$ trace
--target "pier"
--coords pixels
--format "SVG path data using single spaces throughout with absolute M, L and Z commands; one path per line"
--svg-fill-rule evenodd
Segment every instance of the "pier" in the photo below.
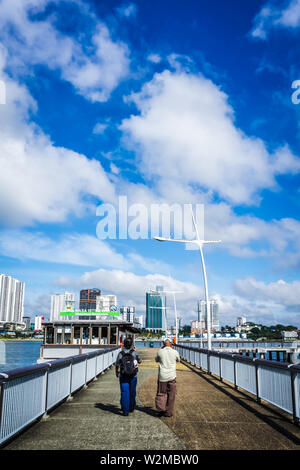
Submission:
M 98 450 L 186 450 L 190 449 L 205 450 L 289 450 L 300 449 L 300 427 L 295 425 L 290 415 L 269 404 L 258 402 L 251 395 L 236 389 L 225 380 L 221 381 L 214 375 L 209 374 L 186 360 L 177 365 L 177 393 L 174 417 L 168 418 L 158 418 L 154 404 L 157 379 L 157 365 L 154 360 L 157 349 L 145 348 L 139 350 L 143 362 L 139 367 L 136 411 L 127 417 L 123 416 L 120 409 L 120 397 L 119 382 L 115 375 L 114 366 L 110 365 L 105 372 L 81 388 L 69 399 L 53 409 L 44 417 L 4 445 L 4 450 L 54 450 L 58 449 L 71 450 L 79 449 Z

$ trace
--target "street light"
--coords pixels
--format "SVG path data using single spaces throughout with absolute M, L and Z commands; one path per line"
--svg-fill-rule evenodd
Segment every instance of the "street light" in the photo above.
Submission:
M 205 296 L 207 312 L 207 340 L 208 338 L 207 344 L 209 351 L 211 348 L 211 314 L 208 293 L 207 279 L 206 270 L 203 253 L 203 245 L 210 243 L 218 243 L 222 240 L 201 240 L 198 231 L 191 205 L 190 206 L 192 217 L 193 224 L 196 232 L 197 239 L 192 240 L 188 240 L 172 239 L 160 237 L 152 237 L 156 240 L 161 242 L 166 241 L 176 242 L 183 243 L 194 243 L 199 247 L 201 258 L 203 273 L 205 292 Z

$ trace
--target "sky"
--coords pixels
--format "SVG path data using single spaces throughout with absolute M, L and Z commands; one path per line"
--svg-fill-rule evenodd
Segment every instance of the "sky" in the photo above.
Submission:
M 0 0 L 0 138 L 0 271 L 25 282 L 25 316 L 50 315 L 50 294 L 71 291 L 78 297 L 80 289 L 97 287 L 105 294 L 117 294 L 118 306 L 135 304 L 137 313 L 145 315 L 145 292 L 158 286 L 177 291 L 177 308 L 184 324 L 197 318 L 197 302 L 204 294 L 200 254 L 182 243 L 159 243 L 152 239 L 153 231 L 145 229 L 140 237 L 120 237 L 119 217 L 127 215 L 128 223 L 138 231 L 142 224 L 160 228 L 150 217 L 153 204 L 202 207 L 204 211 L 204 238 L 223 241 L 204 248 L 210 297 L 218 301 L 220 325 L 234 325 L 238 316 L 246 316 L 247 320 L 268 325 L 281 323 L 300 326 L 300 223 L 299 219 L 300 173 L 300 67 L 300 0 L 184 1 L 175 0 L 126 2 L 118 0 Z M 99 223 L 105 220 L 103 207 L 113 207 L 116 214 L 116 236 L 103 237 Z M 127 197 L 128 213 L 118 202 Z M 193 230 L 188 216 L 183 230 Z M 173 315 L 171 297 L 169 315 Z

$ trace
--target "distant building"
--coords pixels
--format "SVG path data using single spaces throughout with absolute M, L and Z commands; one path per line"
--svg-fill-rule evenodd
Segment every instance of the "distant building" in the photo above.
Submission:
M 137 317 L 137 321 L 139 325 L 140 323 L 142 329 L 144 325 L 143 319 L 143 315 L 141 315 Z
M 282 337 L 284 340 L 289 339 L 297 339 L 299 335 L 298 336 L 298 332 L 297 330 L 294 330 L 290 331 L 283 331 L 281 332 L 282 336 Z
M 191 322 L 191 333 L 194 334 L 198 334 L 202 333 L 204 328 L 203 327 L 203 322 L 201 321 L 195 320 Z
M 73 312 L 74 312 L 75 302 L 75 294 L 70 292 L 66 292 L 62 294 L 55 294 L 51 295 L 51 305 L 50 318 L 50 322 L 61 320 L 60 312 L 68 311 Z
M 37 331 L 42 331 L 44 328 L 44 320 L 45 320 L 44 316 L 35 316 L 34 330 Z
M 96 311 L 103 312 L 108 312 L 112 311 L 113 307 L 116 307 L 117 303 L 117 299 L 116 295 L 111 294 L 109 295 L 100 295 L 96 297 Z
M 125 321 L 132 323 L 134 322 L 135 308 L 136 307 L 132 306 L 127 307 L 123 306 L 124 307 L 120 307 L 120 312 L 121 318 Z
M 247 325 L 246 316 L 240 316 L 242 317 L 238 317 L 236 323 L 236 331 L 240 332 L 245 329 L 246 325 Z
M 30 329 L 31 318 L 27 316 L 26 316 L 22 318 L 23 323 L 25 323 L 25 329 Z
M 252 331 L 250 330 L 259 326 L 255 324 L 249 324 L 252 322 L 246 322 L 240 325 L 235 328 L 237 332 L 247 332 Z
M 85 289 L 80 291 L 80 293 L 79 310 L 86 311 L 96 311 L 96 307 L 97 297 L 101 295 L 101 293 L 100 289 L 94 288 L 90 289 Z
M 145 327 L 150 330 L 154 332 L 165 331 L 167 330 L 166 313 L 166 296 L 164 293 L 162 286 L 157 286 L 156 291 L 146 292 L 146 320 Z
M 22 318 L 24 313 L 24 299 L 25 283 L 4 274 L 0 274 L 0 322 L 9 322 L 13 323 L 22 322 Z
M 216 300 L 211 300 L 210 302 L 209 300 L 211 311 L 211 329 L 215 331 L 218 331 L 220 327 L 219 320 L 219 309 L 218 304 Z M 198 304 L 198 322 L 200 322 L 200 329 L 204 329 L 207 330 L 207 309 L 206 302 L 205 300 L 201 300 Z

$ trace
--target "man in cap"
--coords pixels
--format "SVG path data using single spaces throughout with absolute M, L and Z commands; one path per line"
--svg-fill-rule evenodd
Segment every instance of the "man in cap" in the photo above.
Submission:
M 157 392 L 155 400 L 156 408 L 160 412 L 160 416 L 171 417 L 174 409 L 176 392 L 176 362 L 180 362 L 179 352 L 173 349 L 171 340 L 167 338 L 164 342 L 164 346 L 158 352 L 156 356 L 155 361 L 159 363 L 158 379 L 157 388 Z

